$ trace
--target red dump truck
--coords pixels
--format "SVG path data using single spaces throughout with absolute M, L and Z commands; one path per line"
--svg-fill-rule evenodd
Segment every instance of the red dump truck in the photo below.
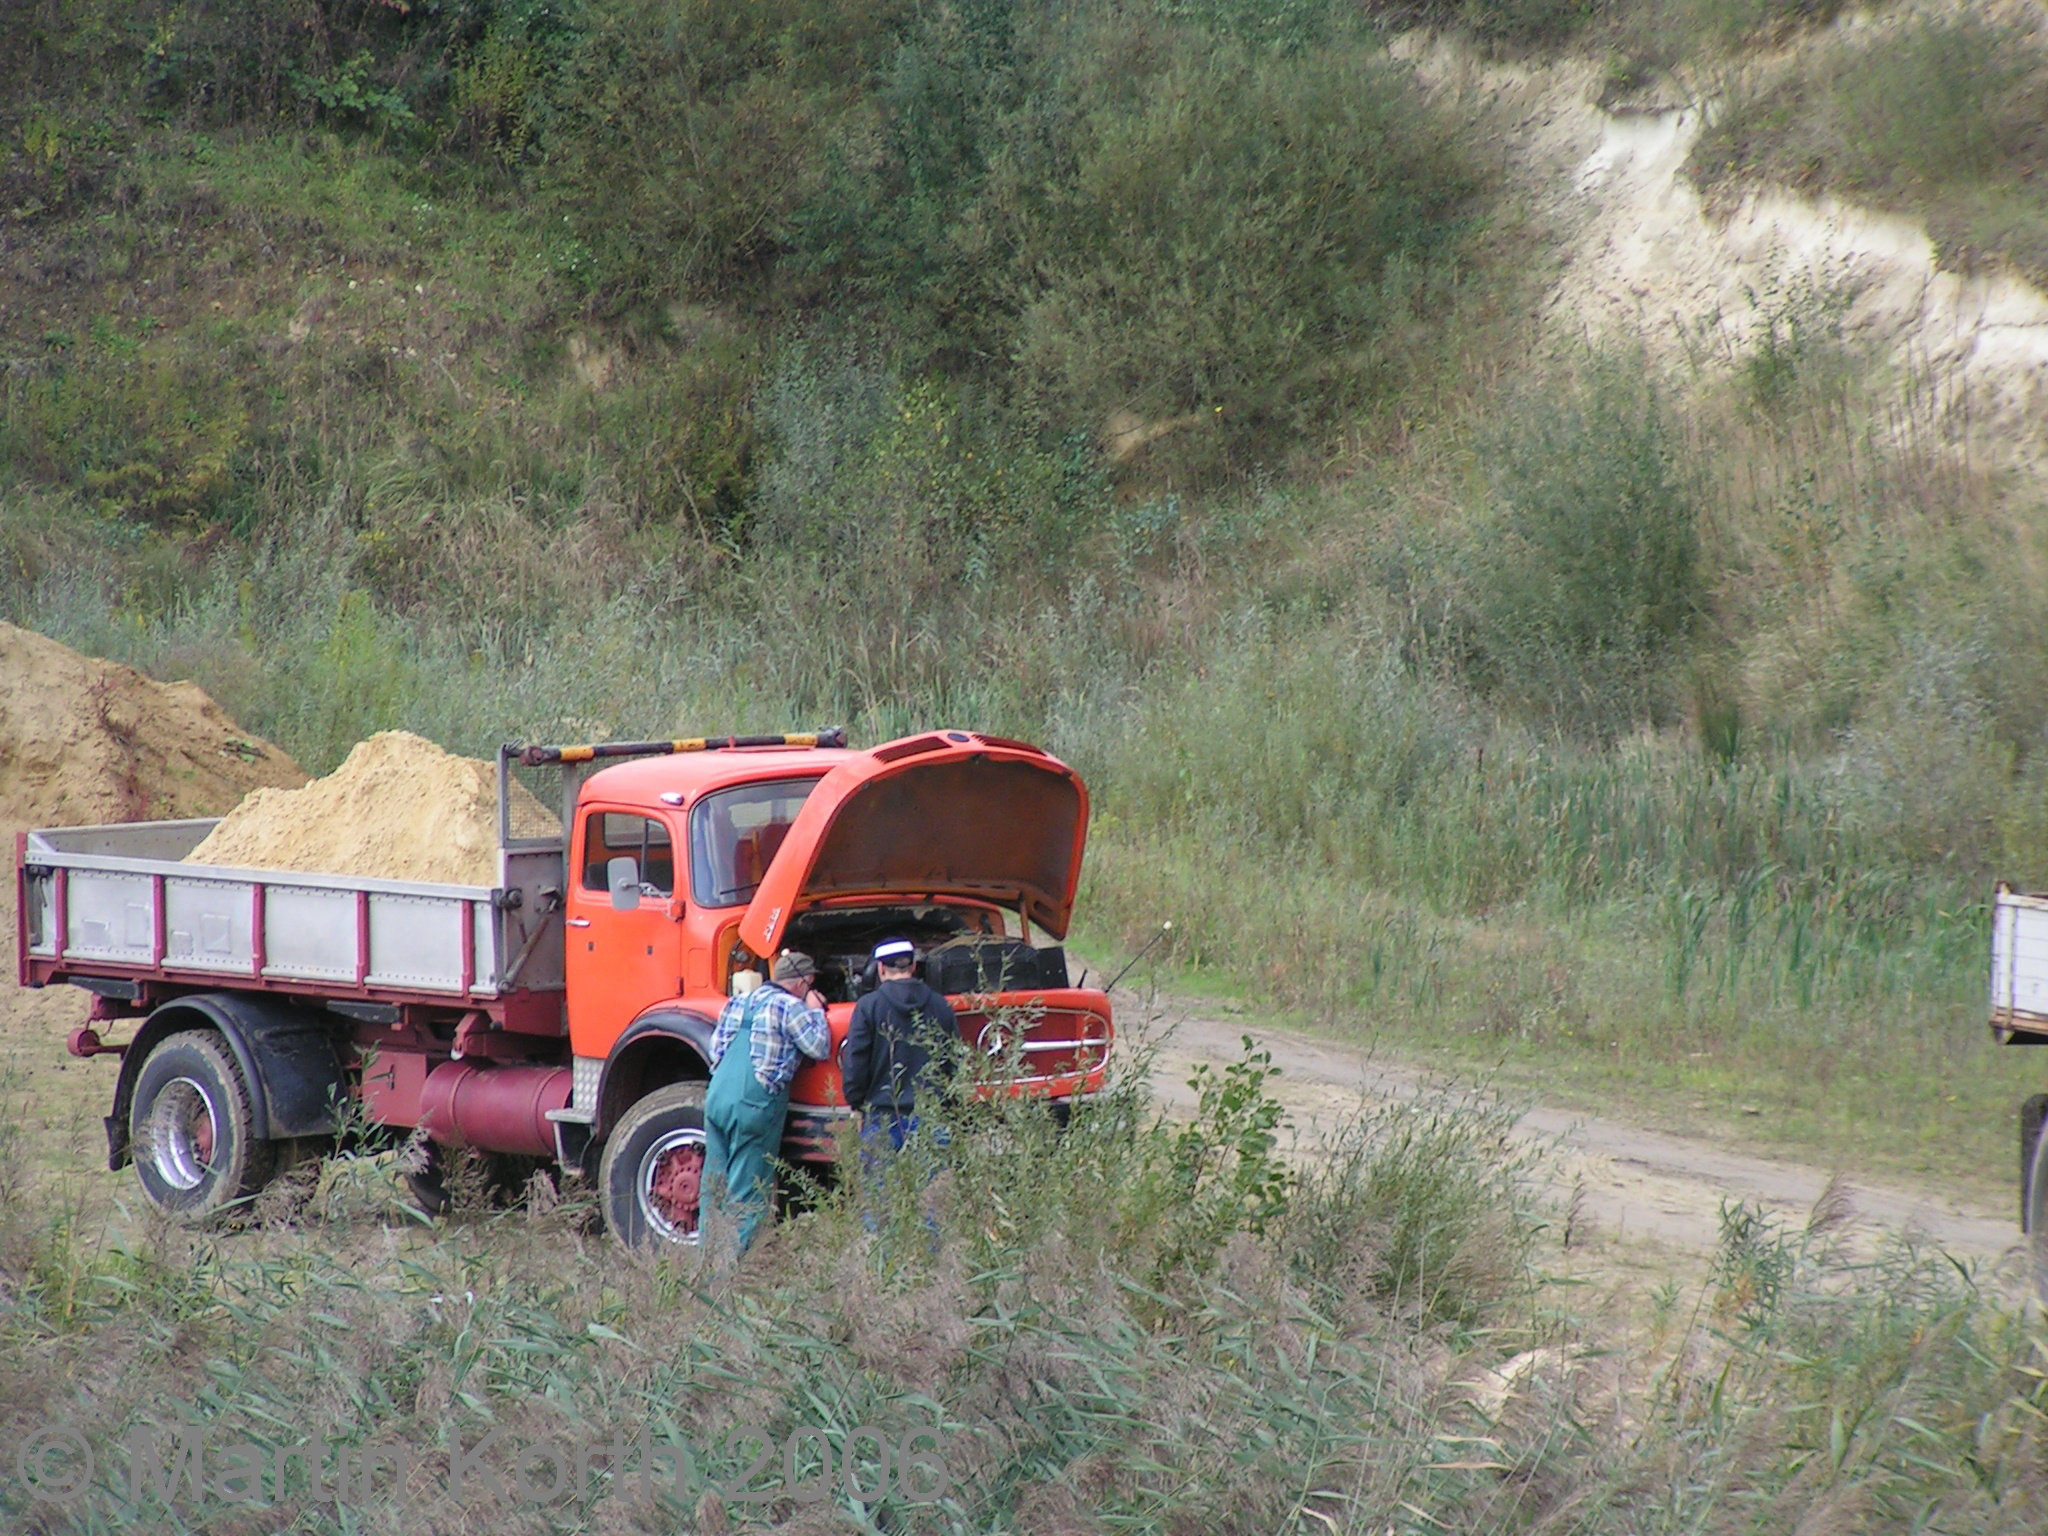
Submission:
M 69 1038 L 72 1055 L 119 1059 L 107 1129 L 111 1168 L 133 1164 L 146 1199 L 165 1212 L 204 1216 L 249 1198 L 286 1166 L 324 1152 L 353 1112 L 431 1152 L 473 1148 L 501 1170 L 547 1162 L 595 1181 L 607 1224 L 629 1246 L 695 1241 L 710 1038 L 725 997 L 753 983 L 774 953 L 796 947 L 818 958 L 836 1050 L 797 1075 L 782 1155 L 793 1164 L 830 1165 L 846 1117 L 836 1060 L 874 943 L 905 936 L 920 946 L 926 980 L 953 998 L 964 1043 L 1009 1065 L 981 1090 L 1044 1095 L 1058 1113 L 1101 1086 L 1114 1030 L 1106 994 L 1070 985 L 1064 948 L 1084 849 L 1089 799 L 1079 775 L 1035 746 L 965 731 L 935 731 L 859 751 L 828 733 L 500 749 L 497 884 L 458 886 L 182 863 L 216 823 L 196 820 L 28 831 L 17 840 L 21 985 L 73 984 L 92 993 L 91 1022 Z M 561 771 L 561 836 L 515 839 L 509 801 L 515 768 Z M 423 1203 L 443 1197 L 432 1160 L 412 1176 Z

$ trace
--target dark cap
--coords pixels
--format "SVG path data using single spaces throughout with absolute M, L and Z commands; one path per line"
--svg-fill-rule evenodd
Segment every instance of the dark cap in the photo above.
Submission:
M 816 966 L 811 956 L 798 951 L 786 950 L 774 962 L 772 979 L 778 982 L 816 975 Z

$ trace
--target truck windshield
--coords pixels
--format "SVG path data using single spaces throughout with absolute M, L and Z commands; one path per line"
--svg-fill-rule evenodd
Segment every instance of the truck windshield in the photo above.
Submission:
M 787 832 L 819 780 L 818 776 L 745 785 L 705 796 L 693 810 L 690 823 L 692 889 L 696 902 L 703 907 L 728 907 L 750 901 Z

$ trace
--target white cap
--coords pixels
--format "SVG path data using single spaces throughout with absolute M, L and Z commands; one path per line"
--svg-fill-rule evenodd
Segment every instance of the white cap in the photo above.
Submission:
M 912 957 L 915 953 L 915 947 L 910 941 L 901 939 L 887 940 L 876 946 L 872 957 L 877 963 Z

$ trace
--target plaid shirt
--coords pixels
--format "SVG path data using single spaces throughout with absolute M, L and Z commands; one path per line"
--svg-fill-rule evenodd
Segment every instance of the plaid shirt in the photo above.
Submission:
M 806 1008 L 801 1000 L 771 982 L 741 996 L 730 999 L 722 1010 L 710 1047 L 713 1068 L 720 1063 L 741 1026 L 750 1026 L 750 1056 L 754 1074 L 764 1089 L 773 1094 L 786 1091 L 799 1065 L 799 1055 L 821 1061 L 830 1053 L 830 1029 L 824 1010 Z

